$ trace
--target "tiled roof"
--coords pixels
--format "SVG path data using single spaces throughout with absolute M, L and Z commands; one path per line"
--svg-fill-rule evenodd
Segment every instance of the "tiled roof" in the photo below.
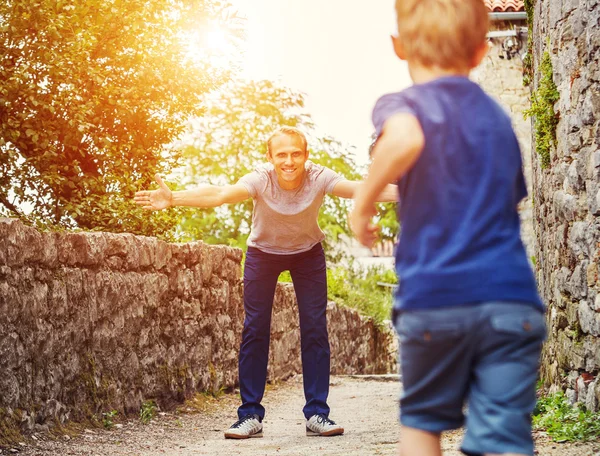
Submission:
M 524 11 L 524 4 L 523 0 L 483 0 L 486 6 L 490 12 L 519 12 Z

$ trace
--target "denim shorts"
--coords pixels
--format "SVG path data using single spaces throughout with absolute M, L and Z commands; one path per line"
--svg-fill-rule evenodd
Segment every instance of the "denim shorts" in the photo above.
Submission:
M 400 360 L 403 388 L 400 404 L 400 422 L 405 426 L 435 433 L 467 426 L 461 449 L 466 455 L 481 455 L 485 453 L 515 453 L 533 455 L 533 443 L 531 433 L 531 415 L 536 402 L 536 386 L 541 348 L 546 335 L 545 319 L 543 313 L 532 305 L 509 302 L 488 302 L 476 305 L 437 309 L 401 311 L 394 322 L 400 339 Z

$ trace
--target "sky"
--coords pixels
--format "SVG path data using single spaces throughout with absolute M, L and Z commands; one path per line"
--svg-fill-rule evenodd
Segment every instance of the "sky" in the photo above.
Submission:
M 395 31 L 394 0 L 232 0 L 233 5 L 246 20 L 247 36 L 245 42 L 246 51 L 242 61 L 244 77 L 251 79 L 271 79 L 306 94 L 308 111 L 322 134 L 328 134 L 341 141 L 356 146 L 355 159 L 360 165 L 368 162 L 368 149 L 372 132 L 371 111 L 378 97 L 386 93 L 401 90 L 411 84 L 406 65 L 394 56 L 389 35 Z

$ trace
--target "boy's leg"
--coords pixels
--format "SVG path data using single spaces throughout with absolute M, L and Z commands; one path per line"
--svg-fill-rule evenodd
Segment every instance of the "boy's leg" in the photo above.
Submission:
M 545 334 L 545 319 L 541 312 L 527 304 L 505 303 L 500 302 L 482 305 L 482 317 L 478 331 L 479 335 L 477 361 L 473 367 L 473 375 L 469 396 L 469 410 L 467 418 L 467 430 L 462 448 L 466 454 L 506 454 L 533 455 L 533 442 L 531 432 L 531 417 L 536 401 L 536 385 L 540 354 Z
M 440 434 L 436 434 L 408 427 L 403 427 L 401 431 L 400 448 L 400 456 L 441 456 Z
M 400 419 L 402 426 L 400 444 L 401 456 L 422 455 L 441 455 L 440 436 L 441 432 L 461 427 L 464 419 L 462 410 L 468 387 L 473 349 L 471 337 L 473 322 L 478 314 L 475 307 L 459 307 L 450 309 L 433 309 L 414 311 L 402 311 L 395 317 L 395 325 L 400 339 L 400 361 L 403 389 L 400 405 Z
M 246 257 L 244 271 L 244 302 L 245 318 L 239 357 L 239 372 L 240 392 L 242 403 L 238 410 L 238 415 L 240 419 L 247 415 L 257 414 L 262 420 L 266 412 L 261 404 L 266 383 L 270 336 L 270 328 L 273 299 L 278 277 L 282 270 L 277 258 L 253 248 L 249 248 Z
M 327 285 L 325 256 L 321 245 L 318 244 L 309 251 L 298 255 L 289 267 L 298 303 L 300 320 L 303 381 L 306 404 L 303 410 L 304 414 L 307 419 L 314 415 L 323 414 L 327 417 L 330 411 L 327 401 L 329 389 L 330 367 L 330 350 L 328 338 L 326 314 L 327 300 Z

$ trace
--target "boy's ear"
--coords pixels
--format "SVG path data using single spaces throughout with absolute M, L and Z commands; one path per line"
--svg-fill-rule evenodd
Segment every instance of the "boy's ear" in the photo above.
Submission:
M 395 35 L 391 35 L 392 42 L 394 51 L 397 57 L 401 59 L 402 60 L 406 60 L 404 49 L 404 48 L 399 37 Z
M 488 53 L 490 49 L 490 44 L 488 40 L 485 40 L 476 50 L 475 54 L 474 54 L 471 68 L 475 68 L 476 67 L 481 63 Z

